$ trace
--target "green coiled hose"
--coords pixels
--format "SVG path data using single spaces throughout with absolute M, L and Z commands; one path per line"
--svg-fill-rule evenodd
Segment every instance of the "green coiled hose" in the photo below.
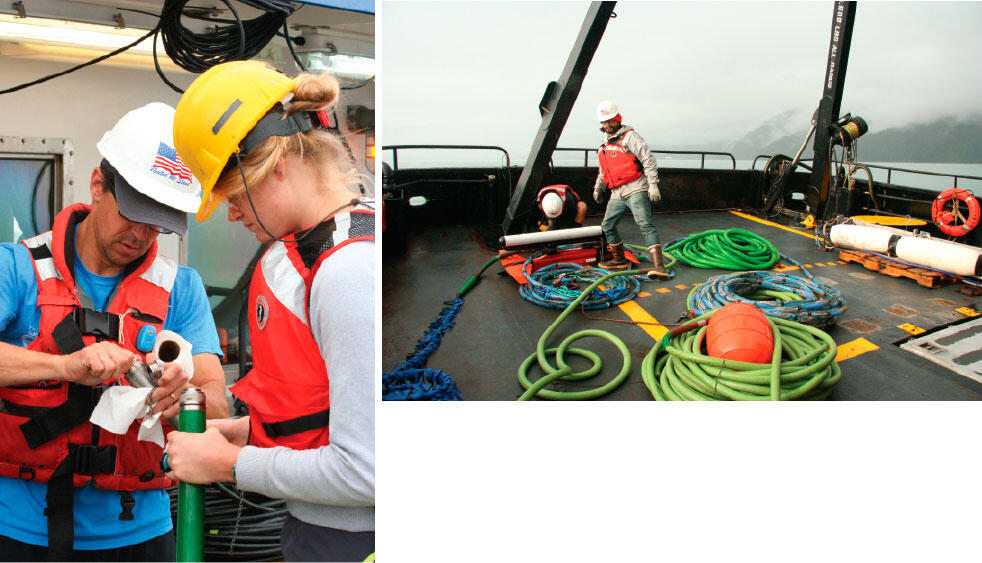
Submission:
M 538 340 L 536 352 L 529 356 L 518 368 L 518 380 L 526 391 L 518 400 L 523 401 L 536 397 L 555 400 L 578 400 L 593 399 L 608 394 L 622 384 L 629 374 L 631 367 L 630 351 L 621 339 L 609 332 L 595 329 L 589 329 L 576 332 L 562 341 L 558 347 L 545 349 L 545 344 L 556 329 L 596 287 L 613 277 L 640 274 L 639 270 L 629 270 L 612 273 L 601 277 L 583 291 L 556 319 L 543 333 Z M 588 390 L 567 392 L 543 389 L 546 385 L 557 380 L 572 381 L 586 379 L 599 373 L 602 368 L 602 360 L 596 353 L 583 349 L 570 347 L 573 342 L 588 336 L 600 337 L 609 341 L 622 353 L 622 369 L 612 380 L 600 387 Z M 588 369 L 575 373 L 565 360 L 566 352 L 589 359 L 593 365 Z M 528 377 L 528 371 L 536 361 L 545 374 L 533 384 Z M 554 354 L 558 368 L 551 366 L 546 354 Z
M 724 230 L 716 229 L 690 235 L 685 238 L 671 243 L 666 249 L 674 253 L 681 262 L 694 267 L 703 268 L 715 268 L 737 270 L 763 270 L 769 268 L 779 260 L 780 254 L 776 247 L 765 238 L 743 229 L 734 228 Z
M 667 333 L 645 357 L 642 363 L 642 379 L 656 400 L 806 400 L 825 399 L 842 376 L 836 361 L 837 346 L 831 337 L 819 329 L 800 323 L 769 316 L 765 316 L 773 331 L 774 349 L 770 365 L 724 360 L 702 354 L 701 350 L 706 331 L 706 326 L 675 335 Z M 708 321 L 718 309 L 699 316 L 686 326 Z

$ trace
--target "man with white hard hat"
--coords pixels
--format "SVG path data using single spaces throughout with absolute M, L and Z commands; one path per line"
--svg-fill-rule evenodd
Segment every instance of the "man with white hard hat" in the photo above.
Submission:
M 605 136 L 604 141 L 599 150 L 599 170 L 594 189 L 594 199 L 600 204 L 605 193 L 610 192 L 610 198 L 601 226 L 611 247 L 613 258 L 599 263 L 600 267 L 610 270 L 626 270 L 630 264 L 624 257 L 624 244 L 616 225 L 629 209 L 645 240 L 653 265 L 647 274 L 649 278 L 668 278 L 670 274 L 664 269 L 660 238 L 651 216 L 651 205 L 660 201 L 659 181 L 656 161 L 650 151 L 646 142 L 632 127 L 622 124 L 622 118 L 617 107 L 612 101 L 606 100 L 598 104 L 597 117 Z
M 587 207 L 576 192 L 567 185 L 552 185 L 541 188 L 537 197 L 537 204 L 544 218 L 539 222 L 547 230 L 573 228 L 582 226 L 587 212 Z
M 116 560 L 173 561 L 176 555 L 167 489 L 173 484 L 161 469 L 162 445 L 142 438 L 138 419 L 119 435 L 88 421 L 97 403 L 111 384 L 129 385 L 125 375 L 137 359 L 147 362 L 157 332 L 171 329 L 192 344 L 193 385 L 205 391 L 209 417 L 227 417 L 219 341 L 205 290 L 197 272 L 157 253 L 158 233 L 187 233 L 187 213 L 198 210 L 201 187 L 175 152 L 172 139 L 174 108 L 155 102 L 127 113 L 96 145 L 103 159 L 90 176 L 91 204 L 70 205 L 55 216 L 52 230 L 17 243 L 0 244 L 0 550 L 0 560 Z M 179 363 L 168 363 L 148 398 L 152 413 L 164 420 L 179 414 L 178 396 L 190 384 Z

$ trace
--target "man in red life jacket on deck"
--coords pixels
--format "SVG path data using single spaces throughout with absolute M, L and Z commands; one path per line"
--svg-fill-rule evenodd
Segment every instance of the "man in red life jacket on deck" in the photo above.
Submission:
M 158 253 L 157 237 L 161 233 L 187 233 L 187 212 L 198 209 L 201 187 L 176 155 L 172 139 L 174 108 L 154 102 L 126 114 L 96 145 L 104 160 L 90 175 L 91 205 L 79 203 L 67 207 L 55 216 L 52 230 L 16 243 L 0 243 L 0 561 L 69 560 L 112 561 L 174 561 L 175 549 L 167 487 L 173 485 L 160 466 L 162 446 L 142 438 L 140 420 L 134 420 L 123 434 L 116 434 L 89 421 L 100 399 L 111 399 L 129 383 L 125 375 L 137 357 L 147 362 L 156 331 L 171 329 L 192 345 L 193 385 L 206 392 L 208 416 L 228 416 L 218 337 L 202 281 L 196 272 Z M 165 420 L 178 414 L 180 392 L 190 385 L 180 363 L 168 363 L 148 397 L 153 412 Z
M 630 210 L 645 239 L 653 264 L 647 277 L 667 279 L 669 275 L 663 265 L 662 248 L 657 230 L 651 216 L 651 204 L 659 202 L 661 197 L 658 187 L 657 164 L 644 139 L 631 127 L 622 124 L 622 117 L 613 101 L 603 101 L 598 105 L 597 114 L 606 138 L 598 152 L 600 168 L 594 189 L 594 199 L 601 204 L 605 192 L 610 192 L 610 197 L 601 226 L 614 254 L 611 259 L 599 263 L 599 267 L 610 270 L 626 270 L 631 264 L 624 258 L 624 243 L 617 230 L 617 224 L 626 212 Z

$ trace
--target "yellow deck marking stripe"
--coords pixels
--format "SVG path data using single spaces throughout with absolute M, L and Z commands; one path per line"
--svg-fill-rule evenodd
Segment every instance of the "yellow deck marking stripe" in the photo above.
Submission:
M 647 292 L 639 292 L 637 296 L 640 297 L 646 297 L 651 296 L 651 294 Z
M 915 325 L 908 323 L 904 323 L 906 324 L 898 325 L 898 329 L 899 328 L 913 335 L 917 335 L 926 332 L 926 330 L 922 328 Z
M 838 352 L 835 361 L 840 362 L 880 348 L 878 346 L 864 338 L 860 338 L 853 341 L 838 346 Z
M 743 213 L 731 210 L 729 212 L 740 217 L 763 224 L 771 226 L 785 230 L 808 238 L 814 240 L 814 236 L 806 232 L 803 232 L 793 228 L 782 225 Z
M 689 287 L 685 285 L 676 285 L 675 288 L 682 290 L 689 289 Z
M 665 288 L 659 288 L 655 290 L 655 291 L 659 293 L 670 293 L 671 291 L 671 289 Z
M 659 322 L 637 303 L 632 300 L 620 304 L 618 307 L 634 321 L 639 322 L 646 322 L 655 323 Z M 660 340 L 669 331 L 666 327 L 659 325 L 642 324 L 638 326 L 656 341 Z
M 981 314 L 971 307 L 962 307 L 955 310 L 969 317 L 975 317 Z

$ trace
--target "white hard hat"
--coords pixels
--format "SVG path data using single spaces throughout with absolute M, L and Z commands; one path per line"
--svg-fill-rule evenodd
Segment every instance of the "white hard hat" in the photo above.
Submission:
M 556 218 L 561 214 L 563 207 L 563 201 L 557 193 L 550 192 L 544 196 L 541 203 L 542 209 L 546 216 L 550 218 Z
M 201 197 L 201 185 L 177 154 L 173 141 L 173 122 L 175 109 L 164 103 L 154 102 L 133 110 L 122 117 L 111 130 L 107 131 L 97 144 L 98 151 L 132 188 L 159 203 L 185 213 L 196 212 L 200 205 Z
M 600 102 L 597 108 L 597 117 L 599 122 L 607 121 L 613 118 L 619 114 L 619 110 L 614 102 L 609 100 L 605 100 Z

